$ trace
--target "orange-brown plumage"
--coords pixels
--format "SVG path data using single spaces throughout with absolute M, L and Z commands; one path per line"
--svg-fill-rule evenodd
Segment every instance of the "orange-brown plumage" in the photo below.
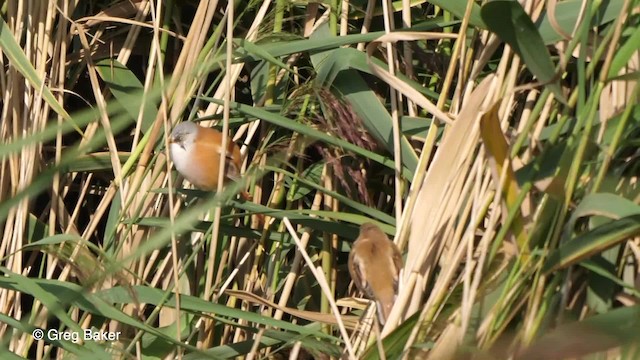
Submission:
M 224 181 L 237 179 L 240 175 L 241 161 L 240 148 L 229 138 L 226 152 L 222 150 L 222 133 L 214 129 L 200 126 L 191 122 L 184 122 L 177 125 L 171 133 L 170 144 L 171 157 L 178 171 L 190 182 L 199 189 L 206 190 L 217 190 L 218 184 L 221 156 L 226 156 Z
M 240 176 L 241 160 L 241 156 L 239 148 L 230 138 L 227 143 L 227 151 L 221 151 L 222 139 L 222 133 L 214 129 L 202 127 L 198 132 L 195 143 L 195 151 L 192 152 L 192 161 L 197 164 L 204 164 L 201 170 L 201 177 L 197 183 L 192 181 L 196 186 L 204 190 L 217 190 L 219 176 L 218 178 L 221 155 L 224 153 L 226 157 L 225 170 L 225 181 L 236 179 Z
M 384 324 L 389 315 L 395 301 L 398 287 L 399 273 L 403 266 L 401 254 L 398 248 L 376 224 L 366 223 L 361 226 L 359 236 L 354 243 L 350 252 L 348 268 L 352 278 L 357 287 L 368 297 L 376 301 L 380 323 Z

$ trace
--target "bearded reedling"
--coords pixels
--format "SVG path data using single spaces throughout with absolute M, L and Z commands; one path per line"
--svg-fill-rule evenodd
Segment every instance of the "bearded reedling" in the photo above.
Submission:
M 349 257 L 348 267 L 351 276 L 358 289 L 368 297 L 376 302 L 379 321 L 381 325 L 385 323 L 390 313 L 396 298 L 398 288 L 399 274 L 403 266 L 403 260 L 399 249 L 378 226 L 372 223 L 364 223 L 360 228 L 359 236 L 353 244 Z

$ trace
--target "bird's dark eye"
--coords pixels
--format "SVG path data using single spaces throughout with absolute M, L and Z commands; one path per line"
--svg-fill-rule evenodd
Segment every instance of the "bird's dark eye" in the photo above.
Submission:
M 186 150 L 183 139 L 184 135 L 185 134 L 174 134 L 170 139 L 170 143 L 173 144 L 179 145 L 182 148 Z
M 184 150 L 186 150 L 184 138 L 185 138 L 186 134 L 181 133 L 176 135 L 175 142 Z

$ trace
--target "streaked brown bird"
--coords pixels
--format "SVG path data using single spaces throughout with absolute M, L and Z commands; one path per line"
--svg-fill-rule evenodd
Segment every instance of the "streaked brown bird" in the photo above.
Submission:
M 379 321 L 382 326 L 386 322 L 396 298 L 399 278 L 399 273 L 403 266 L 403 260 L 399 249 L 378 226 L 372 223 L 363 223 L 360 228 L 359 236 L 353 244 L 349 257 L 348 267 L 351 276 L 358 289 L 368 297 L 376 302 Z
M 222 133 L 212 128 L 203 127 L 191 122 L 182 122 L 177 125 L 171 133 L 169 141 L 170 147 L 170 154 L 177 170 L 186 179 L 199 189 L 209 191 L 217 189 L 221 156 L 226 156 L 225 169 L 225 182 L 239 179 L 241 168 L 241 156 L 239 147 L 230 138 L 226 150 L 222 149 Z

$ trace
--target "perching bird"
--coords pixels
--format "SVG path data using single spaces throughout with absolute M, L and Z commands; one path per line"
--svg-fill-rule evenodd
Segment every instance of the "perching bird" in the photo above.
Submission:
M 182 122 L 177 125 L 171 133 L 169 141 L 171 157 L 179 173 L 196 187 L 202 190 L 216 190 L 218 185 L 218 178 L 221 156 L 226 156 L 225 169 L 225 181 L 238 179 L 240 175 L 241 163 L 241 156 L 239 147 L 229 138 L 227 150 L 222 149 L 222 133 L 214 129 L 200 126 L 192 122 Z
M 348 267 L 351 276 L 358 289 L 371 299 L 375 300 L 381 325 L 386 322 L 395 301 L 398 287 L 399 273 L 403 266 L 403 260 L 399 249 L 378 226 L 372 223 L 363 223 L 360 228 L 359 236 L 353 244 L 349 257 Z

